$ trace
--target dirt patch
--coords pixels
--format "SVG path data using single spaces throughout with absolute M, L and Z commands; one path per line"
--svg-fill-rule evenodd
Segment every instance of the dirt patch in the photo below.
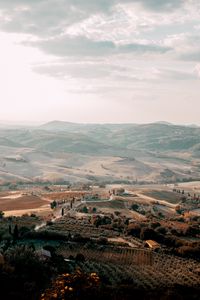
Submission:
M 0 195 L 0 210 L 5 211 L 18 210 L 35 209 L 40 207 L 48 203 L 48 201 L 41 198 L 37 196 L 32 195 L 22 196 L 15 198 L 14 199 L 11 195 L 10 199 L 7 194 L 5 199 L 5 194 L 2 198 L 2 195 Z
M 126 244 L 124 245 L 128 244 L 131 248 L 137 248 L 138 246 L 138 245 L 128 241 L 123 238 L 119 237 L 115 237 L 117 238 L 108 238 L 109 243 L 110 242 L 117 243 Z

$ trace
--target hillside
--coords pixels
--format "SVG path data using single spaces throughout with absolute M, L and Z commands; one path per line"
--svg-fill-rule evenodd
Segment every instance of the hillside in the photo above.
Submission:
M 0 182 L 49 180 L 54 181 L 59 180 L 78 181 L 127 181 L 168 182 L 176 180 L 186 180 L 200 178 L 200 128 L 196 127 L 175 125 L 161 122 L 150 124 L 136 125 L 138 124 L 80 124 L 65 122 L 54 121 L 37 127 L 32 127 L 10 128 L 0 127 Z

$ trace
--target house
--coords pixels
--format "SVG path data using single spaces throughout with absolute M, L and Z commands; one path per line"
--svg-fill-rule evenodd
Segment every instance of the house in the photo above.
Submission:
M 51 252 L 47 250 L 43 249 L 38 249 L 40 250 L 36 250 L 35 252 L 42 260 L 46 260 L 51 258 Z
M 120 196 L 122 196 L 125 192 L 126 191 L 122 188 L 114 188 L 112 191 L 113 195 Z
M 82 202 L 89 202 L 92 201 L 90 202 L 97 201 L 98 200 L 100 196 L 97 194 L 87 194 L 89 195 L 84 195 L 83 198 Z
M 145 243 L 145 247 L 147 247 L 153 250 L 161 249 L 159 248 L 161 247 L 160 244 L 153 240 L 146 240 Z

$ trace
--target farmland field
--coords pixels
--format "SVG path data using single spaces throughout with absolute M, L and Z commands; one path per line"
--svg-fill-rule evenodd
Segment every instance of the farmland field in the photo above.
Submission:
M 0 204 L 1 210 L 5 211 L 18 210 L 25 209 L 23 210 L 30 209 L 36 209 L 44 205 L 48 204 L 48 201 L 38 196 L 32 195 L 24 195 L 23 193 L 19 193 L 18 192 L 14 193 L 0 193 Z
M 77 255 L 78 253 L 82 253 L 86 259 L 85 263 L 80 263 L 80 267 L 86 272 L 97 272 L 101 278 L 106 279 L 112 285 L 122 284 L 124 282 L 134 283 L 137 287 L 141 287 L 146 289 L 149 288 L 153 289 L 159 287 L 167 287 L 175 285 L 194 286 L 198 287 L 200 283 L 200 278 L 198 274 L 198 271 L 200 267 L 200 263 L 192 260 L 186 260 L 163 254 L 153 253 L 151 251 L 145 250 L 125 248 L 114 248 L 104 247 L 98 250 L 87 249 L 87 245 L 84 247 L 78 247 L 78 245 L 65 246 L 63 245 L 59 250 L 59 254 L 61 254 L 66 258 Z
M 180 201 L 181 196 L 174 193 L 170 191 L 162 190 L 150 190 L 148 191 L 142 192 L 146 195 L 156 199 L 157 200 L 164 200 L 170 203 L 175 204 L 179 203 Z

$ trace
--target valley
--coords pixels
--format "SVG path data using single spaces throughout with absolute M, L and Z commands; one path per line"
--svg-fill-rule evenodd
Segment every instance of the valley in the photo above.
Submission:
M 0 184 L 16 183 L 47 182 L 57 183 L 61 182 L 78 183 L 142 183 L 166 183 L 196 180 L 200 178 L 200 158 L 199 154 L 200 144 L 200 129 L 168 124 L 161 124 L 157 123 L 141 125 L 127 124 L 80 124 L 54 121 L 38 127 L 22 127 L 17 129 L 0 127 Z
M 43 300 L 62 299 L 63 290 L 67 298 L 76 299 L 77 294 L 96 297 L 104 295 L 106 299 L 128 299 L 134 294 L 135 299 L 198 299 L 200 280 L 199 274 L 200 266 L 200 176 L 199 137 L 200 129 L 167 124 L 159 124 L 137 125 L 131 124 L 115 125 L 75 124 L 59 122 L 52 122 L 39 127 L 10 129 L 1 127 L 0 133 L 0 280 L 4 281 L 3 293 L 9 294 L 8 283 L 13 286 L 12 293 L 30 300 L 30 293 L 37 293 L 37 299 Z M 20 276 L 23 268 L 23 280 Z M 43 278 L 40 283 L 37 278 Z M 24 284 L 30 288 L 25 289 Z

